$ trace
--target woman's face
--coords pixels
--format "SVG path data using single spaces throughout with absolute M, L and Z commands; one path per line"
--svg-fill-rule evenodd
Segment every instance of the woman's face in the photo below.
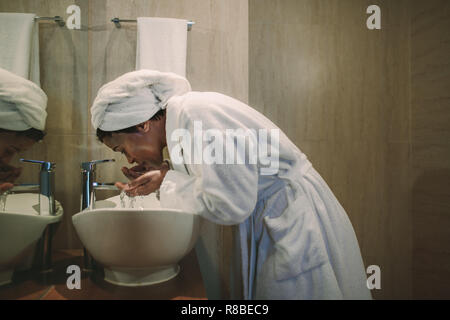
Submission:
M 11 161 L 15 154 L 20 153 L 30 148 L 35 142 L 34 140 L 29 138 L 12 133 L 7 132 L 7 133 L 2 132 L 0 135 L 0 163 L 7 164 Z
M 125 155 L 129 163 L 131 164 L 135 163 L 149 168 L 152 167 L 159 167 L 163 160 L 162 150 L 163 146 L 160 138 L 162 133 L 157 129 L 160 129 L 155 122 L 146 121 L 148 122 L 138 126 L 138 132 L 134 133 L 112 133 L 112 137 L 104 137 L 103 142 L 114 151 L 119 152 Z
M 31 147 L 35 142 L 34 140 L 14 133 L 6 132 L 1 132 L 0 135 L 0 193 L 13 187 L 13 183 L 20 175 L 22 170 L 13 166 L 9 165 L 9 164 L 16 153 L 20 153 Z

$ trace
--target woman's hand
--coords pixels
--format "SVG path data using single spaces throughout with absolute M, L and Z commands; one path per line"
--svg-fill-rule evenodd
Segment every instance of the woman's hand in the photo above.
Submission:
M 149 171 L 154 170 L 157 168 L 147 167 L 143 165 L 137 165 L 131 168 L 123 167 L 121 169 L 123 173 L 129 180 L 133 180 L 139 177 Z
M 0 193 L 2 193 L 14 187 L 15 186 L 11 183 L 1 183 L 0 181 Z
M 157 190 L 160 186 L 169 168 L 168 162 L 164 162 L 160 168 L 146 172 L 142 174 L 138 175 L 138 177 L 126 184 L 120 182 L 116 182 L 115 186 L 121 190 L 125 191 L 129 197 L 130 196 L 147 195 Z M 130 177 L 137 172 L 134 167 L 128 170 L 126 175 L 122 167 L 122 170 L 127 177 L 130 176 Z

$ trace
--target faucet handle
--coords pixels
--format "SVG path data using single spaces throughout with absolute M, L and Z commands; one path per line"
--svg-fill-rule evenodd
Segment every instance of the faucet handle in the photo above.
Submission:
M 56 164 L 56 163 L 46 161 L 36 160 L 25 159 L 21 158 L 22 159 L 18 159 L 22 162 L 34 163 L 42 165 L 41 166 L 41 171 L 50 171 L 55 168 Z
M 87 162 L 82 162 L 81 166 L 82 170 L 86 171 L 90 171 L 95 170 L 96 166 L 96 164 L 104 163 L 109 162 L 115 162 L 115 159 L 104 159 L 102 160 L 95 160 Z

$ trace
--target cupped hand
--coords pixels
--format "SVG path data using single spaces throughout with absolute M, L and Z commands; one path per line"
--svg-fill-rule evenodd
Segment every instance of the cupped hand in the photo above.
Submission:
M 131 168 L 123 167 L 122 168 L 121 170 L 123 173 L 128 179 L 133 180 L 137 178 L 143 174 L 151 170 L 155 170 L 157 168 L 149 167 L 148 167 L 144 165 L 137 165 Z
M 11 183 L 5 182 L 7 183 L 1 183 L 0 181 L 0 193 L 2 193 L 14 187 L 15 186 Z
M 166 174 L 169 169 L 167 164 L 163 164 L 160 168 L 155 170 L 151 170 L 140 175 L 136 178 L 128 183 L 116 182 L 115 185 L 118 188 L 126 192 L 128 196 L 148 195 L 149 194 L 156 191 L 160 186 Z

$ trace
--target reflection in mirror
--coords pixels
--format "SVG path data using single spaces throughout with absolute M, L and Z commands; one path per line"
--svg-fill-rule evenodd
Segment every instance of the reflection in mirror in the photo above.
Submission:
M 0 68 L 0 192 L 2 193 L 12 188 L 15 180 L 20 176 L 22 169 L 11 165 L 11 159 L 16 155 L 28 149 L 37 142 L 44 138 L 45 121 L 47 116 L 46 108 L 47 104 L 47 96 L 35 83 L 6 70 Z
M 13 156 L 29 148 L 37 141 L 41 140 L 44 134 L 46 115 L 47 97 L 40 87 L 39 38 L 39 25 L 35 22 L 36 14 L 30 13 L 0 12 L 0 139 L 0 192 L 10 189 L 21 173 L 21 169 L 11 164 Z

